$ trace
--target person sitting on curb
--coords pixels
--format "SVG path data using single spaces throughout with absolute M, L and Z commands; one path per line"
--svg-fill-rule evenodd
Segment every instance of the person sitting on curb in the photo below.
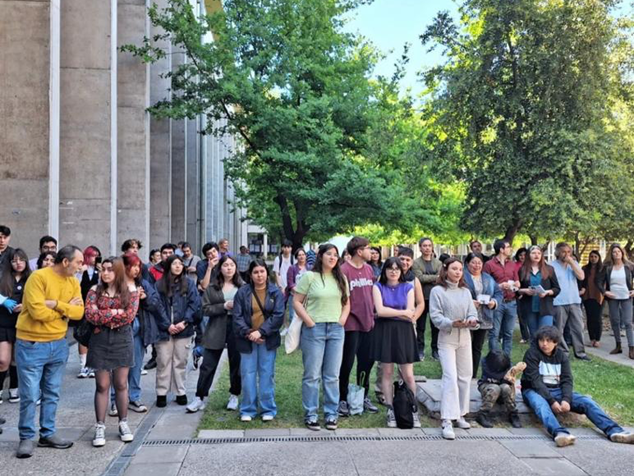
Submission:
M 570 434 L 569 430 L 562 426 L 556 416 L 570 412 L 585 414 L 612 442 L 634 444 L 634 434 L 627 432 L 607 415 L 604 411 L 592 398 L 573 392 L 573 379 L 568 356 L 558 345 L 561 339 L 561 332 L 555 326 L 546 326 L 538 330 L 530 349 L 526 353 L 523 359 L 527 366 L 523 373 L 521 382 L 523 399 L 542 422 L 558 447 L 573 445 L 577 437 Z

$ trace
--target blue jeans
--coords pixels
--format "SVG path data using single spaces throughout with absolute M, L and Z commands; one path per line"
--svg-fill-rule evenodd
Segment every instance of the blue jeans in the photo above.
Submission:
M 276 350 L 268 350 L 265 343 L 261 344 L 252 343 L 252 352 L 248 354 L 244 353 L 240 354 L 241 361 L 240 366 L 242 385 L 242 397 L 240 407 L 240 415 L 254 417 L 258 415 L 258 400 L 262 415 L 267 415 L 276 416 L 277 412 L 277 407 L 275 401 L 275 370 Z
M 623 429 L 606 414 L 597 403 L 593 401 L 590 397 L 573 392 L 571 407 L 572 412 L 586 415 L 591 422 L 605 434 L 608 438 L 615 433 L 623 432 Z M 522 392 L 523 399 L 526 403 L 535 413 L 546 428 L 548 432 L 553 438 L 559 433 L 570 433 L 567 429 L 560 424 L 547 401 L 535 391 L 531 389 L 527 389 Z M 551 395 L 557 402 L 562 402 L 562 392 L 560 388 L 554 388 L 549 390 Z
M 508 302 L 503 302 L 499 303 L 495 311 L 493 322 L 493 327 L 489 333 L 489 348 L 492 350 L 500 350 L 500 338 L 503 342 L 502 347 L 505 353 L 510 356 L 512 349 L 512 340 L 516 317 L 517 317 L 517 309 L 516 300 Z
M 553 326 L 554 321 L 554 317 L 550 315 L 539 316 L 539 312 L 531 312 L 527 314 L 527 319 L 530 335 L 532 339 L 539 328 L 546 326 Z
M 36 435 L 35 421 L 36 403 L 41 394 L 40 423 L 40 436 L 47 438 L 56 433 L 55 419 L 65 367 L 69 354 L 67 340 L 63 338 L 55 341 L 47 342 L 35 342 L 16 339 L 15 357 L 17 365 L 19 380 L 20 412 L 19 421 L 19 440 L 34 439 Z
M 305 421 L 316 421 L 318 417 L 320 381 L 323 381 L 324 397 L 324 415 L 326 420 L 337 419 L 339 398 L 339 374 L 343 355 L 344 335 L 344 328 L 336 321 L 335 323 L 317 323 L 313 328 L 302 327 L 300 343 L 304 368 L 302 383 L 302 402 L 305 412 Z

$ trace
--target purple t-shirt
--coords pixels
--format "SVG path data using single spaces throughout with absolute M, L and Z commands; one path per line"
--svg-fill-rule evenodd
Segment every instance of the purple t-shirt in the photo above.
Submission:
M 414 288 L 412 283 L 408 282 L 400 283 L 395 287 L 384 285 L 378 282 L 375 285 L 380 291 L 382 298 L 383 306 L 393 309 L 399 310 L 403 310 L 407 309 L 407 297 L 409 292 Z M 403 320 L 398 318 L 392 318 L 390 319 Z
M 355 331 L 368 332 L 373 328 L 374 322 L 374 309 L 372 293 L 372 288 L 374 284 L 374 274 L 372 269 L 368 264 L 364 264 L 362 268 L 357 268 L 347 262 L 341 265 L 341 270 L 348 280 L 350 292 L 350 313 L 344 327 L 346 331 Z

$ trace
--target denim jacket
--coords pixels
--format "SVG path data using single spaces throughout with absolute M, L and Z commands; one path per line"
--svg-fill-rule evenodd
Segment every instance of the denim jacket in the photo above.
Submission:
M 480 325 L 480 329 L 492 329 L 495 310 L 503 301 L 504 298 L 502 290 L 492 276 L 487 273 L 482 272 L 481 276 L 483 287 L 482 294 L 488 295 L 498 303 L 494 309 L 489 309 L 488 306 L 482 306 L 482 321 Z M 474 282 L 472 277 L 465 266 L 464 275 L 464 279 L 472 296 L 473 300 L 477 300 L 477 295 Z
M 280 346 L 281 342 L 280 332 L 279 331 L 283 323 L 285 308 L 285 299 L 278 287 L 268 282 L 264 304 L 265 316 L 265 320 L 259 330 L 265 340 L 267 349 L 272 350 Z M 236 347 L 239 352 L 248 354 L 252 352 L 252 343 L 246 337 L 250 331 L 252 326 L 252 318 L 253 312 L 252 305 L 253 287 L 250 285 L 245 285 L 239 289 L 234 299 L 233 312 L 233 321 L 234 331 L 236 338 Z

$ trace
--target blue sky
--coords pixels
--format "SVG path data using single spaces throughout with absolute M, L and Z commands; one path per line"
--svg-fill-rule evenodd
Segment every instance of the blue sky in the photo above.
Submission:
M 439 11 L 448 10 L 457 18 L 457 4 L 451 0 L 374 0 L 373 4 L 361 6 L 354 14 L 347 26 L 348 30 L 361 34 L 367 38 L 384 53 L 389 55 L 377 65 L 376 73 L 390 77 L 394 70 L 394 62 L 400 57 L 405 43 L 411 43 L 409 55 L 411 60 L 407 66 L 407 74 L 403 81 L 403 87 L 411 87 L 414 92 L 420 92 L 422 88 L 417 79 L 416 72 L 442 62 L 442 57 L 439 50 L 428 54 L 420 43 L 419 36 L 431 22 Z

